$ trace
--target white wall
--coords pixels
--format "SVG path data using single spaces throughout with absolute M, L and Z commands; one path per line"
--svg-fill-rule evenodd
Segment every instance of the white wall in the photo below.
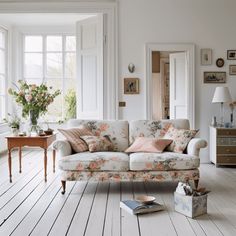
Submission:
M 208 127 L 211 121 L 211 117 L 215 115 L 219 116 L 219 106 L 211 103 L 214 91 L 217 84 L 203 84 L 203 71 L 209 71 L 213 70 L 227 71 L 227 84 L 230 88 L 233 98 L 236 99 L 236 77 L 228 76 L 228 64 L 236 64 L 236 61 L 227 61 L 226 54 L 226 49 L 236 49 L 236 33 L 235 28 L 236 16 L 235 12 L 236 6 L 236 0 L 143 0 L 119 0 L 119 101 L 126 101 L 126 108 L 119 108 L 119 118 L 126 119 L 145 119 L 145 50 L 145 43 L 150 42 L 164 43 L 168 42 L 173 43 L 195 43 L 196 49 L 196 127 L 200 129 L 200 136 L 208 140 L 209 134 Z M 141 93 L 138 95 L 123 95 L 123 78 L 128 76 L 136 76 L 140 78 Z M 200 48 L 213 48 L 213 66 L 200 66 Z M 215 66 L 215 60 L 219 57 L 223 57 L 226 61 L 224 66 L 221 70 Z M 208 148 L 201 152 L 201 158 L 202 162 L 208 162 Z M 130 62 L 135 63 L 136 69 L 134 74 L 129 73 L 127 67 Z M 229 121 L 229 113 L 227 113 L 227 118 Z

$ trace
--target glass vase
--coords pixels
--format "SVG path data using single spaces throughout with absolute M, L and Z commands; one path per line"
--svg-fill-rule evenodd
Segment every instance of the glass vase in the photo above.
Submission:
M 18 136 L 19 134 L 19 128 L 14 127 L 10 128 L 12 129 L 12 132 L 13 136 Z
M 39 131 L 38 121 L 39 117 L 39 111 L 35 110 L 30 110 L 29 114 L 30 126 L 29 130 L 30 136 L 37 136 Z

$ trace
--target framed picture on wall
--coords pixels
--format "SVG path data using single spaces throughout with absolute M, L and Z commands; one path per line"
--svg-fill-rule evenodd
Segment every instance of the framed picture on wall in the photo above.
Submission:
M 124 94 L 139 94 L 139 79 L 137 78 L 124 78 Z
M 229 75 L 236 75 L 236 65 L 229 65 Z
M 212 63 L 212 49 L 201 49 L 201 65 L 211 65 Z
M 226 72 L 204 72 L 204 83 L 226 83 Z
M 236 60 L 236 50 L 227 50 L 227 59 L 230 60 Z

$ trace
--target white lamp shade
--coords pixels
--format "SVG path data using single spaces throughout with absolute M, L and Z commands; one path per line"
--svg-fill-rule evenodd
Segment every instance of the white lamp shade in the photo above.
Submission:
M 228 87 L 216 87 L 214 94 L 214 96 L 212 100 L 212 103 L 220 103 L 231 102 L 232 100 Z

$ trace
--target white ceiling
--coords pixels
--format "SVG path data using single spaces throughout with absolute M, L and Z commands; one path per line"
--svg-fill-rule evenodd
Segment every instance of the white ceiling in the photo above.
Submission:
M 44 25 L 71 25 L 78 21 L 91 17 L 92 15 L 85 14 L 67 13 L 32 13 L 24 14 L 18 13 L 16 14 L 0 14 L 0 25 L 3 24 L 8 24 L 17 26 Z

